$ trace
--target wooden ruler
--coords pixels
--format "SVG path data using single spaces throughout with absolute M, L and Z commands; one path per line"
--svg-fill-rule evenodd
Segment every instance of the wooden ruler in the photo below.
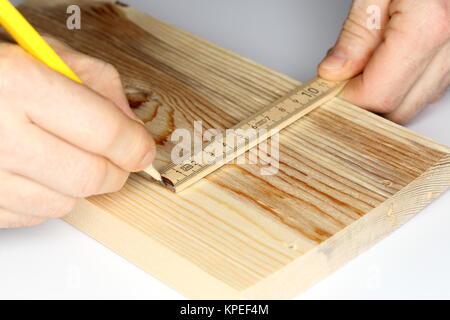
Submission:
M 290 93 L 233 127 L 236 136 L 242 135 L 241 143 L 230 143 L 224 139 L 214 141 L 209 144 L 198 153 L 187 157 L 176 163 L 172 163 L 161 171 L 161 175 L 165 185 L 171 188 L 176 192 L 180 192 L 232 160 L 236 158 L 297 120 L 334 97 L 342 90 L 347 81 L 337 82 L 329 81 L 316 77 L 310 81 L 294 89 Z M 255 135 L 244 135 L 250 128 L 259 133 Z M 223 151 L 219 158 L 212 150 L 218 150 L 220 147 Z

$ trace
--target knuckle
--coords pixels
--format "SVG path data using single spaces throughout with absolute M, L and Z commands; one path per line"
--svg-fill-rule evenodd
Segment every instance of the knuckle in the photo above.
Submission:
M 107 62 L 97 58 L 79 53 L 75 53 L 76 55 L 76 60 L 81 70 L 85 70 L 88 76 L 90 76 L 92 81 L 99 81 L 100 78 L 104 82 L 115 83 L 119 81 L 121 82 L 119 73 L 117 69 L 111 64 Z
M 20 51 L 19 47 L 16 45 L 8 43 L 0 43 L 0 56 L 2 59 L 9 59 L 15 57 L 17 52 Z
M 2 96 L 18 96 L 23 97 L 23 92 L 31 89 L 30 84 L 32 84 L 34 80 L 39 79 L 40 74 L 37 70 L 39 65 L 35 60 L 30 58 L 28 54 L 22 49 L 19 46 L 11 44 L 0 44 L 0 92 Z
M 117 69 L 113 65 L 109 63 L 103 62 L 105 64 L 104 67 L 104 71 L 105 77 L 106 77 L 112 80 L 116 81 L 120 79 L 120 75 Z
M 364 47 L 372 36 L 372 35 L 367 29 L 356 22 L 349 17 L 344 24 L 340 38 L 340 42 L 345 41 L 353 44 L 353 46 L 359 45 Z
M 97 77 L 104 79 L 105 81 L 109 81 L 113 83 L 120 82 L 120 75 L 117 69 L 111 64 L 105 61 L 96 58 L 88 57 L 87 58 L 92 65 L 92 69 L 97 71 Z
M 81 166 L 78 173 L 73 181 L 72 186 L 72 196 L 83 198 L 95 195 L 100 188 L 103 182 L 107 169 L 107 164 L 105 159 L 100 157 L 94 157 Z
M 438 28 L 443 31 L 444 34 L 448 36 L 450 35 L 450 5 L 448 1 L 449 0 L 441 0 L 439 1 L 435 3 L 437 4 L 433 7 L 433 11 L 432 14 L 436 17 L 438 24 Z
M 379 87 L 378 82 L 373 80 L 373 78 L 368 78 L 364 81 L 350 83 L 350 86 L 344 90 L 344 98 L 351 102 L 375 113 L 386 114 L 390 113 L 396 110 L 401 102 L 401 97 L 395 94 L 395 91 L 391 90 L 386 90 L 386 88 L 381 88 L 375 95 L 373 88 L 375 87 Z
M 388 96 L 384 98 L 383 98 L 378 101 L 373 103 L 373 109 L 375 112 L 384 114 L 387 113 L 391 113 L 395 111 L 398 107 L 399 103 L 396 98 L 390 97 L 392 96 Z

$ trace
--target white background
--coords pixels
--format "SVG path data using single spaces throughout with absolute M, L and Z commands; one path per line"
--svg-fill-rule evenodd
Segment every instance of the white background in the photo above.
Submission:
M 326 52 L 333 44 L 350 4 L 351 0 L 226 0 L 189 0 L 131 1 L 127 2 L 161 19 L 205 38 L 242 55 L 303 81 L 314 76 L 316 66 Z M 62 221 L 54 220 L 32 229 L 10 230 L 0 230 L 0 298 L 86 298 L 183 299 L 181 295 Z M 341 299 L 392 298 L 450 298 L 450 211 L 450 193 L 449 191 L 410 222 L 381 242 L 299 297 L 300 299 L 333 298 Z M 431 106 L 409 125 L 411 129 L 450 146 L 450 93 L 443 100 Z

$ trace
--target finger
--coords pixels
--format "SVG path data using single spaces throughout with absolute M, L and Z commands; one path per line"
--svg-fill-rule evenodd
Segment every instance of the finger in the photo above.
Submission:
M 429 12 L 424 9 L 418 8 L 414 5 L 404 8 L 395 7 L 391 13 L 391 19 L 387 27 L 384 41 L 377 49 L 361 75 L 350 81 L 342 93 L 343 98 L 353 103 L 372 111 L 382 113 L 391 113 L 399 106 L 413 86 L 425 70 L 444 42 L 444 33 L 439 29 L 440 24 L 435 22 L 428 16 Z M 427 2 L 417 1 L 413 4 L 426 5 Z M 403 11 L 414 9 L 412 13 L 408 14 Z
M 155 154 L 155 143 L 143 125 L 124 115 L 112 102 L 97 94 L 85 86 L 78 84 L 31 59 L 27 58 L 16 62 L 22 65 L 9 72 L 10 77 L 8 81 L 21 83 L 20 89 L 10 88 L 8 94 L 5 94 L 6 99 L 0 102 L 7 104 L 12 108 L 24 109 L 26 114 L 31 121 L 45 130 L 87 151 L 104 156 L 120 167 L 127 171 L 138 171 L 144 169 L 153 161 Z M 38 90 L 34 87 L 34 83 L 46 83 Z M 24 91 L 28 100 L 34 103 L 23 103 Z M 20 70 L 28 70 L 22 74 Z M 29 78 L 31 81 L 22 81 Z
M 450 55 L 450 41 L 446 47 L 441 50 L 434 58 L 426 70 L 410 91 L 399 107 L 393 112 L 385 114 L 385 117 L 397 123 L 404 124 L 408 122 L 418 113 L 429 104 L 436 101 L 442 97 L 450 84 L 450 61 L 448 58 Z
M 0 208 L 0 229 L 18 228 L 35 226 L 40 224 L 46 220 L 45 218 L 30 216 L 23 215 L 11 212 L 7 210 Z
M 2 144 L 3 151 L 0 155 L 0 167 L 8 171 L 33 180 L 53 190 L 75 198 L 84 198 L 92 195 L 115 192 L 121 189 L 129 174 L 106 159 L 77 148 L 31 124 L 27 124 L 20 129 L 20 133 L 12 134 L 10 138 Z M 33 137 L 32 144 L 29 137 Z
M 350 13 L 344 24 L 343 29 L 336 44 L 319 66 L 318 71 L 321 77 L 332 80 L 342 80 L 349 79 L 360 73 L 364 68 L 375 50 L 382 41 L 384 30 L 389 17 L 388 10 L 391 0 L 354 0 Z
M 60 218 L 67 214 L 73 209 L 76 204 L 77 200 L 74 198 L 60 194 L 48 188 L 28 179 L 5 171 L 0 170 L 0 207 L 11 212 L 15 212 L 24 215 L 46 218 Z
M 45 37 L 47 41 L 58 54 L 78 76 L 84 83 L 86 85 L 96 92 L 115 103 L 126 115 L 135 120 L 139 119 L 134 113 L 130 107 L 126 97 L 120 75 L 116 69 L 110 64 L 103 61 L 81 53 L 74 50 L 66 44 L 50 37 Z

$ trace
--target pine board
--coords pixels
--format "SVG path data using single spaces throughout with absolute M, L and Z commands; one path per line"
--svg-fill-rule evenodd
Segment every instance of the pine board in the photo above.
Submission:
M 275 176 L 261 176 L 257 165 L 226 165 L 184 192 L 175 194 L 133 173 L 122 192 L 86 199 L 66 218 L 68 222 L 151 274 L 161 279 L 188 297 L 213 299 L 224 298 L 289 298 L 308 288 L 371 246 L 415 215 L 450 186 L 450 149 L 337 98 L 282 131 L 280 138 L 280 170 Z M 227 129 L 300 85 L 297 81 L 230 52 L 124 5 L 106 2 L 31 0 L 21 7 L 22 11 L 38 29 L 65 41 L 78 50 L 110 62 L 118 68 L 129 92 L 138 92 L 144 103 L 134 101 L 136 113 L 146 124 L 158 143 L 158 157 L 154 167 L 160 168 L 169 162 L 171 148 L 170 135 L 177 127 L 192 130 L 193 120 L 202 120 L 205 128 Z M 82 8 L 82 30 L 69 31 L 65 26 L 67 4 L 79 3 Z

